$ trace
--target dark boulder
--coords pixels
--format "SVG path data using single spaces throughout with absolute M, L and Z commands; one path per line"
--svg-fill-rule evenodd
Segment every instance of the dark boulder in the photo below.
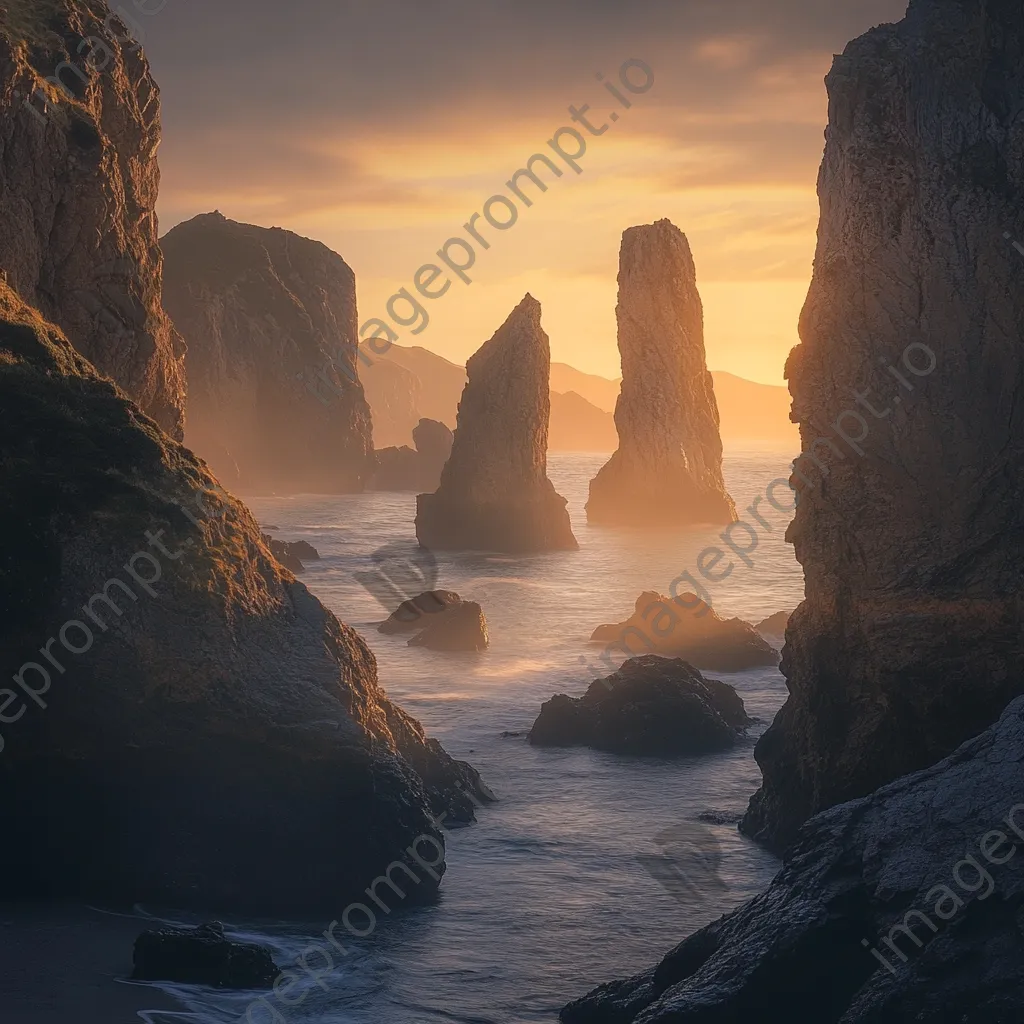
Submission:
M 435 491 L 439 485 L 443 468 L 452 451 L 454 436 L 452 432 L 444 423 L 427 419 L 421 419 L 412 432 L 415 449 L 407 446 L 385 448 L 376 452 L 377 468 L 372 478 L 371 489 L 379 491 Z
M 632 659 L 607 678 L 595 680 L 581 699 L 558 694 L 545 704 L 528 737 L 534 746 L 586 746 L 615 753 L 660 756 L 684 756 L 732 748 L 750 723 L 741 698 L 729 684 L 706 679 L 693 666 L 682 660 L 648 656 Z
M 165 981 L 234 989 L 270 989 L 280 972 L 268 948 L 254 944 L 234 942 L 226 938 L 223 924 L 212 922 L 190 929 L 165 929 L 145 931 L 135 940 L 132 979 L 146 981 Z
M 460 595 L 451 591 L 436 590 L 426 592 L 405 601 L 377 628 L 380 633 L 391 635 L 421 630 L 431 620 L 427 617 L 444 612 L 462 603 Z
M 474 602 L 461 602 L 436 615 L 426 628 L 408 641 L 409 646 L 418 646 L 440 651 L 484 651 L 489 645 L 487 621 L 480 605 Z
M 282 541 L 272 537 L 268 534 L 263 534 L 263 539 L 273 555 L 284 567 L 297 574 L 305 571 L 303 560 L 319 560 L 320 556 L 316 549 L 305 541 L 290 542 Z

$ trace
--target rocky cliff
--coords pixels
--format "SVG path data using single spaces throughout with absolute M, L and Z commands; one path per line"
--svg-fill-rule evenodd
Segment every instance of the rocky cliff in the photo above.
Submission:
M 706 365 L 703 332 L 703 310 L 696 283 L 696 271 L 686 237 L 666 219 L 654 224 L 631 228 L 624 233 L 620 254 L 618 319 L 618 340 L 624 379 L 614 415 L 620 447 L 591 483 L 587 512 L 590 523 L 617 525 L 727 523 L 735 519 L 735 506 L 724 488 L 719 420 L 712 379 Z
M 829 129 L 819 183 L 821 218 L 813 280 L 787 371 L 804 448 L 793 479 L 800 498 L 789 536 L 805 572 L 806 599 L 789 622 L 783 665 L 791 696 L 756 749 L 765 780 L 744 821 L 745 830 L 779 848 L 791 840 L 798 825 L 817 810 L 867 793 L 896 777 L 934 762 L 992 722 L 1022 686 L 1024 507 L 1024 262 L 1003 235 L 1024 229 L 1020 199 L 1024 186 L 1024 10 L 1007 0 L 914 0 L 903 23 L 877 28 L 850 45 L 829 74 Z
M 416 523 L 418 540 L 426 548 L 526 552 L 577 548 L 564 499 L 556 493 L 546 474 L 550 359 L 549 340 L 541 326 L 541 304 L 528 294 L 496 333 L 467 363 L 468 379 L 459 408 L 454 444 L 436 493 L 419 495 Z
M 213 212 L 177 226 L 162 240 L 166 262 L 164 299 L 168 312 L 188 343 L 187 370 L 190 384 L 186 443 L 206 459 L 225 483 L 243 490 L 333 493 L 361 490 L 373 466 L 370 412 L 356 374 L 357 315 L 354 274 L 340 256 L 321 244 L 286 231 L 239 224 Z
M 777 1024 L 794 1020 L 828 1024 L 1015 1024 L 1024 994 L 1024 970 L 1019 953 L 1021 908 L 1024 904 L 1024 874 L 1018 855 L 1024 853 L 1024 699 L 1017 699 L 993 727 L 932 768 L 901 779 L 864 798 L 825 811 L 807 823 L 770 888 L 739 909 L 691 935 L 648 972 L 600 988 L 561 1011 L 562 1024 L 728 1024 L 755 1019 Z
M 9 683 L 0 693 L 0 790 L 7 832 L 19 838 L 0 849 L 4 898 L 49 897 L 233 909 L 264 914 L 324 913 L 357 897 L 391 864 L 417 842 L 423 860 L 440 862 L 418 880 L 431 891 L 442 873 L 443 839 L 431 814 L 444 813 L 449 822 L 473 817 L 471 794 L 487 796 L 472 768 L 449 758 L 378 686 L 375 660 L 363 640 L 335 617 L 271 556 L 249 511 L 219 487 L 202 462 L 159 430 L 112 382 L 98 375 L 57 330 L 0 284 L 0 466 L 0 657 Z
M 0 269 L 10 287 L 62 328 L 73 345 L 103 373 L 111 377 L 172 436 L 181 438 L 185 398 L 184 347 L 161 306 L 161 262 L 155 207 L 159 178 L 156 154 L 161 132 L 159 95 L 143 53 L 103 0 L 11 0 L 0 6 L 0 256 Z

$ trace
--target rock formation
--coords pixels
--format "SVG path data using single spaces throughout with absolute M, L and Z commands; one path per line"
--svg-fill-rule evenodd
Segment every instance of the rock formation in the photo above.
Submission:
M 415 449 L 406 446 L 388 448 L 376 452 L 377 467 L 370 483 L 370 489 L 381 491 L 435 491 L 439 485 L 443 468 L 452 450 L 454 435 L 443 423 L 421 418 L 412 432 Z
M 686 236 L 666 219 L 651 225 L 629 228 L 624 234 L 620 253 L 619 298 L 616 311 L 623 380 L 614 415 L 620 447 L 591 483 L 587 512 L 589 523 L 611 525 L 666 525 L 732 522 L 736 510 L 723 482 L 719 418 L 711 375 L 707 370 L 703 334 L 703 310 L 696 283 L 696 272 Z
M 735 689 L 717 680 L 707 680 L 687 662 L 650 655 L 630 660 L 608 678 L 595 680 L 581 699 L 558 694 L 544 704 L 528 738 L 534 746 L 586 746 L 615 753 L 658 757 L 685 756 L 730 749 L 751 722 Z
M 468 381 L 460 403 L 454 445 L 436 493 L 419 495 L 416 523 L 418 541 L 428 549 L 482 550 L 521 553 L 577 548 L 564 498 L 558 495 L 545 474 L 549 410 L 549 339 L 540 325 L 541 304 L 528 294 L 497 332 L 467 363 Z
M 426 620 L 426 628 L 408 640 L 408 646 L 423 647 L 438 651 L 484 651 L 489 645 L 489 633 L 486 619 L 480 604 L 473 602 L 461 602 Z
M 462 603 L 462 597 L 456 592 L 435 590 L 420 594 L 403 602 L 378 628 L 379 633 L 391 635 L 421 630 L 431 621 L 429 617 L 443 612 Z
M 744 821 L 744 830 L 781 849 L 813 812 L 870 792 L 893 778 L 933 763 L 989 724 L 1024 686 L 1020 668 L 1024 655 L 1024 403 L 1024 261 L 1003 235 L 1024 230 L 1019 198 L 1024 190 L 1024 127 L 1017 113 L 1024 102 L 1020 63 L 1024 34 L 1020 5 L 999 0 L 914 0 L 903 23 L 876 28 L 848 46 L 828 77 L 830 122 L 819 184 L 821 216 L 814 276 L 787 371 L 804 447 L 792 480 L 800 496 L 789 537 L 804 568 L 806 599 L 790 619 L 783 665 L 791 696 L 756 749 L 765 780 Z
M 166 261 L 164 300 L 168 311 L 186 340 L 189 395 L 186 441 L 229 486 L 248 492 L 265 491 L 332 493 L 362 490 L 373 467 L 370 414 L 356 371 L 357 314 L 354 275 L 342 258 L 321 244 L 277 228 L 267 229 L 233 222 L 214 212 L 176 226 L 162 241 Z
M 248 509 L 220 489 L 199 458 L 161 432 L 110 380 L 100 376 L 59 332 L 0 283 L 0 403 L 6 428 L 0 432 L 0 656 L 15 680 L 0 695 L 4 827 L 19 840 L 0 847 L 0 866 L 7 896 L 192 906 L 267 914 L 324 913 L 325 900 L 336 907 L 364 897 L 367 885 L 414 844 L 432 869 L 416 875 L 424 895 L 435 889 L 443 867 L 443 839 L 430 813 L 472 819 L 474 795 L 488 797 L 471 766 L 454 760 L 381 690 L 368 647 L 272 558 Z
M 749 1020 L 855 1024 L 1011 1024 L 1019 1020 L 1024 991 L 1024 964 L 1020 956 L 1020 910 L 1024 901 L 1024 761 L 1024 697 L 1008 706 L 998 723 L 935 766 L 895 781 L 870 795 L 820 813 L 805 825 L 778 875 L 764 893 L 687 938 L 653 968 L 630 979 L 605 985 L 562 1010 L 562 1024 L 730 1024 Z
M 305 571 L 304 559 L 308 561 L 319 560 L 320 556 L 314 547 L 303 541 L 289 542 L 276 539 L 264 532 L 261 536 L 265 544 L 277 561 L 292 572 L 297 574 Z
M 159 176 L 156 154 L 161 132 L 159 95 L 144 54 L 103 0 L 13 0 L 0 6 L 0 274 L 24 300 L 61 327 L 72 344 L 102 373 L 111 377 L 172 436 L 181 439 L 185 399 L 184 348 L 161 305 L 161 259 L 155 213 Z
M 737 618 L 725 620 L 693 593 L 683 593 L 675 599 L 653 592 L 644 592 L 638 598 L 633 615 L 622 623 L 598 626 L 590 641 L 606 644 L 609 653 L 616 648 L 625 655 L 647 652 L 685 659 L 700 668 L 726 672 L 734 672 L 761 666 L 778 665 L 778 653 L 751 625 Z
M 779 611 L 758 622 L 754 627 L 757 632 L 763 636 L 770 636 L 774 638 L 783 638 L 790 618 L 793 611 Z

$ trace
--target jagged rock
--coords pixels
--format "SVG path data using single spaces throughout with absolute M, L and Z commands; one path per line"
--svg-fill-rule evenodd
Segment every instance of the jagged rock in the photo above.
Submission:
M 589 523 L 613 525 L 666 525 L 731 522 L 736 518 L 735 507 L 723 484 L 719 417 L 711 374 L 707 371 L 703 333 L 703 314 L 692 256 L 685 235 L 666 219 L 654 224 L 631 228 L 624 232 L 620 254 L 618 318 L 618 341 L 624 378 L 614 414 L 620 447 L 591 482 L 587 513 Z
M 565 499 L 557 495 L 545 472 L 550 399 L 548 382 L 550 365 L 549 339 L 540 325 L 541 304 L 528 294 L 496 333 L 466 364 L 469 378 L 461 400 L 453 449 L 435 493 L 418 495 L 416 526 L 418 541 L 428 549 L 482 550 L 521 553 L 551 550 L 575 550 L 578 546 L 571 530 Z
M 235 942 L 227 940 L 222 923 L 212 922 L 193 928 L 181 929 L 171 928 L 145 931 L 138 936 L 134 946 L 132 979 L 146 981 L 163 981 L 237 989 L 270 989 L 281 971 L 274 963 L 271 949 L 255 944 Z
M 453 607 L 462 603 L 461 595 L 451 591 L 433 590 L 404 601 L 378 628 L 379 632 L 390 635 L 420 630 L 431 620 L 427 617 L 444 612 Z
M 788 536 L 805 571 L 805 600 L 790 620 L 782 665 L 791 695 L 756 749 L 765 780 L 743 823 L 743 830 L 780 850 L 792 839 L 799 824 L 820 809 L 867 793 L 894 778 L 932 763 L 987 726 L 1024 686 L 1024 403 L 1024 261 L 1003 234 L 1024 229 L 1019 197 L 1024 191 L 1024 124 L 1016 114 L 1024 104 L 1024 80 L 1019 73 L 1024 34 L 1020 5 L 999 0 L 914 0 L 903 23 L 878 27 L 849 45 L 828 76 L 830 121 L 819 185 L 822 212 L 813 280 L 787 371 L 804 447 L 792 480 L 800 495 Z
M 304 541 L 288 542 L 273 538 L 265 533 L 261 535 L 264 542 L 274 556 L 284 567 L 297 574 L 305 571 L 304 559 L 311 561 L 320 559 L 319 553 L 313 546 Z
M 599 626 L 592 635 L 591 641 L 605 643 L 609 650 L 618 647 L 623 654 L 639 653 L 643 650 L 658 654 L 683 658 L 700 668 L 718 671 L 733 672 L 761 666 L 778 665 L 779 654 L 751 625 L 737 618 L 724 620 L 709 606 L 692 593 L 681 594 L 675 599 L 653 592 L 644 592 L 638 598 L 633 615 L 624 622 Z
M 725 1024 L 756 1019 L 778 1024 L 796 1019 L 820 1024 L 1016 1024 L 1024 994 L 1024 964 L 1020 956 L 1021 915 L 1024 902 L 1024 780 L 1024 700 L 1015 700 L 994 726 L 933 767 L 895 781 L 867 796 L 820 813 L 803 827 L 780 872 L 765 892 L 686 939 L 653 968 L 632 978 L 605 985 L 561 1010 L 562 1024 Z
M 786 628 L 793 611 L 779 611 L 769 616 L 757 623 L 754 627 L 757 632 L 762 635 L 781 638 L 785 636 Z
M 185 399 L 184 348 L 161 304 L 161 259 L 154 213 L 160 176 L 156 156 L 161 134 L 159 94 L 142 51 L 103 0 L 20 0 L 0 5 L 0 245 L 0 269 L 8 285 L 62 329 L 75 347 L 102 373 L 111 377 L 172 436 L 181 439 Z M 43 82 L 58 69 L 63 92 Z M 112 41 L 96 45 L 97 36 Z
M 414 449 L 405 446 L 377 451 L 377 468 L 371 482 L 371 489 L 381 491 L 393 490 L 434 491 L 439 485 L 443 468 L 452 450 L 454 435 L 444 424 L 433 420 L 421 419 L 413 431 Z
M 277 565 L 248 510 L 219 487 L 200 459 L 159 431 L 111 382 L 97 373 L 60 334 L 0 283 L 0 466 L 0 658 L 9 666 L 21 666 L 0 698 L 1 794 L 6 827 L 19 840 L 0 846 L 3 896 L 141 903 L 268 914 L 322 913 L 326 893 L 338 906 L 365 897 L 366 885 L 416 841 L 426 860 L 442 860 L 443 837 L 430 815 L 445 812 L 454 822 L 473 819 L 473 797 L 488 798 L 473 769 L 448 757 L 379 687 L 375 660 L 363 640 Z M 415 892 L 431 893 L 439 880 L 425 871 Z
M 370 414 L 356 370 L 357 316 L 354 274 L 341 257 L 322 244 L 277 228 L 267 229 L 230 221 L 215 211 L 178 225 L 161 240 L 165 256 L 164 303 L 186 341 L 189 394 L 186 441 L 215 471 L 235 474 L 234 485 L 245 491 L 337 493 L 362 490 L 374 466 Z
M 558 694 L 544 704 L 528 738 L 534 746 L 587 746 L 616 753 L 657 756 L 685 756 L 732 748 L 751 722 L 735 689 L 719 681 L 706 679 L 686 661 L 650 655 L 630 660 L 608 678 L 595 680 L 581 699 Z
M 487 623 L 481 606 L 474 602 L 460 602 L 449 607 L 429 620 L 426 628 L 408 641 L 408 646 L 417 646 L 439 651 L 484 651 L 489 645 L 489 639 Z

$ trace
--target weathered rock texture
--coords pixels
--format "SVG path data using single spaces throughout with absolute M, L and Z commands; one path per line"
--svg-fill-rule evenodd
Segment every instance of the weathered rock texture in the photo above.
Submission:
M 185 399 L 184 349 L 161 305 L 161 258 L 155 213 L 159 176 L 156 154 L 161 135 L 159 95 L 144 55 L 103 0 L 10 0 L 0 6 L 0 249 L 0 270 L 17 293 L 63 329 L 70 341 L 102 373 L 111 377 L 172 436 L 181 439 Z
M 455 436 L 444 423 L 421 418 L 412 432 L 415 448 L 405 446 L 387 448 L 376 452 L 376 467 L 371 480 L 370 489 L 384 491 L 397 491 L 408 490 L 420 492 L 435 491 L 439 486 L 443 468 L 451 453 Z
M 162 241 L 166 260 L 164 304 L 188 344 L 187 368 L 190 387 L 186 441 L 207 460 L 224 483 L 242 490 L 332 493 L 362 490 L 373 466 L 370 414 L 356 371 L 357 312 L 354 275 L 342 258 L 322 244 L 277 228 L 268 229 L 236 223 L 214 212 L 175 227 Z
M 618 321 L 618 341 L 624 378 L 614 414 L 620 447 L 591 483 L 587 512 L 590 523 L 616 525 L 664 525 L 732 522 L 736 512 L 722 477 L 722 447 L 713 382 L 706 365 L 703 332 L 703 310 L 696 283 L 696 272 L 686 236 L 666 219 L 651 225 L 630 228 L 624 233 L 620 254 Z
M 734 746 L 751 721 L 740 698 L 733 687 L 719 681 L 705 679 L 693 666 L 682 660 L 650 655 L 630 660 L 608 678 L 595 680 L 580 699 L 558 694 L 544 704 L 528 738 L 535 746 L 568 746 L 583 745 L 615 753 L 648 756 L 685 756 L 724 750 Z
M 1024 906 L 1024 698 L 1008 706 L 998 723 L 937 765 L 893 782 L 868 796 L 825 811 L 807 823 L 770 888 L 740 908 L 688 937 L 655 968 L 629 979 L 606 985 L 562 1010 L 562 1024 L 731 1024 L 752 1019 L 778 1024 L 796 1019 L 824 1024 L 1017 1024 L 1024 995 L 1024 964 L 1019 953 Z
M 528 294 L 497 332 L 467 363 L 468 381 L 460 403 L 454 445 L 436 493 L 419 495 L 416 524 L 418 541 L 429 549 L 485 550 L 513 552 L 577 549 L 564 499 L 556 493 L 546 474 L 550 359 L 549 340 L 540 324 L 541 306 Z
M 1003 236 L 1024 229 L 1020 200 L 1024 186 L 1024 9 L 1005 0 L 914 0 L 903 23 L 877 28 L 849 45 L 829 74 L 830 122 L 820 180 L 821 220 L 813 281 L 787 371 L 805 451 L 797 465 L 798 508 L 788 536 L 805 571 L 806 599 L 789 622 L 783 665 L 791 696 L 756 749 L 765 780 L 744 821 L 745 831 L 781 848 L 813 812 L 869 792 L 891 779 L 934 762 L 992 722 L 1024 684 L 1024 587 L 1024 347 L 1024 261 Z M 830 427 L 839 423 L 863 456 Z M 904 386 L 882 364 L 892 364 Z
M 647 652 L 683 658 L 700 668 L 729 672 L 778 664 L 778 653 L 750 624 L 738 618 L 723 619 L 708 605 L 692 593 L 681 594 L 675 599 L 653 592 L 643 592 L 637 600 L 633 614 L 623 622 L 598 626 L 590 641 L 607 644 L 607 654 L 616 649 L 623 655 Z
M 484 651 L 489 645 L 489 634 L 486 618 L 480 605 L 474 602 L 460 602 L 426 620 L 426 628 L 408 641 L 408 646 L 423 647 L 438 651 Z
M 93 899 L 272 913 L 317 913 L 354 899 L 419 836 L 425 860 L 440 859 L 443 840 L 429 813 L 472 819 L 472 793 L 487 795 L 472 768 L 447 756 L 378 686 L 375 659 L 361 638 L 331 614 L 271 556 L 249 511 L 220 488 L 199 459 L 164 434 L 47 323 L 0 284 L 0 466 L 0 656 L 11 689 L 0 694 L 3 714 L 0 792 L 6 829 L 19 840 L 0 847 L 3 896 Z M 422 874 L 422 890 L 436 889 L 437 878 Z
M 392 635 L 420 631 L 430 622 L 432 616 L 443 613 L 449 609 L 462 604 L 462 597 L 454 591 L 435 590 L 422 593 L 405 601 L 383 622 L 378 627 L 378 632 L 387 635 Z

